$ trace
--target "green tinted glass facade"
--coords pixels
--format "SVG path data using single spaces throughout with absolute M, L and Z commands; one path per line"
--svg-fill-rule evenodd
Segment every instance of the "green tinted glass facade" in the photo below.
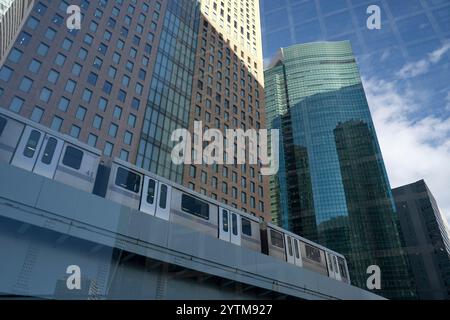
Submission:
M 164 18 L 164 22 L 149 93 L 136 163 L 143 168 L 179 183 L 183 180 L 183 166 L 174 164 L 171 160 L 171 151 L 176 142 L 171 142 L 170 138 L 172 133 L 175 129 L 188 128 L 191 96 L 194 73 L 195 57 L 197 46 L 197 40 L 200 17 L 200 12 L 198 2 L 193 0 L 172 0 L 168 2 L 167 11 Z
M 271 184 L 271 202 L 275 220 L 281 226 L 342 253 L 347 257 L 353 284 L 366 289 L 367 266 L 378 265 L 381 270 L 382 294 L 391 298 L 409 298 L 414 297 L 408 263 L 402 252 L 396 223 L 397 219 L 390 186 L 356 62 L 349 41 L 303 44 L 281 49 L 279 55 L 265 73 L 266 102 L 268 126 L 280 129 L 280 169 L 278 175 L 273 177 Z

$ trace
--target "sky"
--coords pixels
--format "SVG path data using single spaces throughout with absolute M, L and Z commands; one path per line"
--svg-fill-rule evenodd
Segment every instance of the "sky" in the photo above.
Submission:
M 266 64 L 280 47 L 301 43 L 317 41 L 350 40 L 357 60 L 392 188 L 424 179 L 434 195 L 443 214 L 450 222 L 450 0 L 260 0 L 261 7 L 264 59 Z M 366 12 L 369 5 L 379 5 L 381 16 L 381 28 L 371 30 L 367 28 L 366 22 L 370 15 Z

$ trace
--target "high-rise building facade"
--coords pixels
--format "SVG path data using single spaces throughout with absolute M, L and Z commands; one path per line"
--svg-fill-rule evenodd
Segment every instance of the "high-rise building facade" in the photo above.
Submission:
M 259 14 L 259 0 L 227 1 L 202 0 L 201 5 L 201 20 L 198 37 L 198 42 L 189 127 L 189 132 L 194 132 L 194 121 L 201 121 L 204 129 L 212 128 L 221 130 L 225 136 L 226 129 L 262 129 L 266 128 L 264 106 L 262 47 Z M 260 175 L 259 165 L 249 165 L 248 158 L 245 164 L 223 164 L 206 166 L 193 164 L 185 167 L 184 182 L 188 187 L 227 204 L 263 218 L 267 221 L 271 217 L 268 200 L 268 177 Z M 225 144 L 236 144 L 236 141 L 225 141 Z M 197 142 L 198 136 L 193 136 L 193 143 Z
M 0 66 L 3 64 L 5 56 L 8 54 L 10 48 L 28 15 L 33 5 L 34 0 L 0 0 Z
M 388 179 L 356 62 L 349 41 L 301 44 L 282 49 L 265 72 L 267 120 L 269 127 L 280 129 L 280 169 L 271 186 L 271 203 L 277 222 L 282 226 L 311 240 L 316 241 L 345 255 L 348 260 L 352 283 L 366 289 L 367 267 L 378 264 L 381 270 L 381 294 L 391 298 L 413 298 L 414 294 L 410 280 L 409 267 L 401 249 L 400 238 L 396 224 L 396 213 Z
M 418 299 L 450 299 L 450 242 L 447 228 L 436 201 L 424 180 L 421 180 L 416 182 L 393 189 L 393 193 L 398 213 L 401 233 L 404 241 L 404 246 L 409 258 L 415 280 L 417 291 Z
M 170 140 L 172 132 L 179 128 L 193 129 L 194 120 L 201 120 L 205 128 L 265 128 L 262 59 L 258 1 L 229 1 L 225 4 L 220 2 L 187 0 L 148 1 L 140 0 L 80 1 L 81 28 L 70 30 L 66 24 L 69 1 L 40 0 L 36 2 L 0 72 L 0 106 L 75 138 L 103 151 L 104 158 L 117 157 L 234 206 L 259 216 L 270 217 L 265 195 L 267 179 L 259 174 L 259 167 L 246 165 L 202 166 L 178 165 L 171 162 L 171 153 L 175 142 Z

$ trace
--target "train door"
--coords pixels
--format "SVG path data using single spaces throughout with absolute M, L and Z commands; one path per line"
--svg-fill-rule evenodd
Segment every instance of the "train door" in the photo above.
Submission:
M 223 208 L 219 208 L 219 239 L 230 242 L 237 245 L 241 246 L 241 226 L 242 222 L 241 220 L 241 216 L 235 213 Z
M 303 265 L 301 256 L 300 251 L 300 242 L 298 239 L 294 239 L 293 237 L 294 245 L 294 256 L 295 264 L 298 266 L 302 267 Z
M 168 221 L 170 217 L 171 199 L 171 192 L 172 187 L 162 183 L 158 183 L 157 193 L 158 197 L 156 212 L 155 216 Z
M 140 206 L 140 211 L 147 213 L 151 215 L 155 215 L 157 203 L 157 195 L 158 181 L 149 177 L 145 176 L 144 179 L 143 189 L 142 194 Z
M 61 153 L 64 143 L 62 140 L 49 135 L 46 135 L 43 142 L 37 161 L 34 167 L 33 172 L 51 179 L 53 178 Z
M 41 145 L 44 138 L 44 133 L 31 127 L 26 127 L 19 143 L 12 161 L 12 165 L 30 171 L 33 169 L 35 163 L 38 156 Z
M 340 273 L 337 257 L 333 255 L 332 257 L 333 257 L 335 272 L 335 279 L 339 281 L 342 281 L 341 273 Z
M 294 239 L 290 236 L 289 235 L 285 235 L 286 249 L 287 262 L 293 264 L 295 264 L 294 251 L 294 247 L 293 243 Z
M 329 277 L 334 279 L 338 279 L 337 274 L 337 261 L 334 260 L 335 257 L 327 252 L 326 251 L 326 255 L 327 265 L 328 269 Z
M 230 219 L 230 212 L 226 209 L 219 207 L 219 239 L 230 242 L 231 240 Z
M 22 134 L 24 128 L 23 124 L 14 120 L 1 116 L 0 117 L 0 162 L 4 162 L 9 164 L 13 156 Z

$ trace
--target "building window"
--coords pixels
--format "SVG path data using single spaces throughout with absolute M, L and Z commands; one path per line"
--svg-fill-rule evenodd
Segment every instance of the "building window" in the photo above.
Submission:
M 52 69 L 53 70 L 50 70 L 48 74 L 47 79 L 50 83 L 55 84 L 57 81 L 59 77 L 59 72 L 56 71 Z
M 76 82 L 70 79 L 66 82 L 65 91 L 73 94 L 75 90 L 76 86 Z
M 33 82 L 34 81 L 27 77 L 24 77 L 21 82 L 19 86 L 19 90 L 24 91 L 22 92 L 28 93 L 30 90 L 32 86 Z
M 20 45 L 27 46 L 31 39 L 31 35 L 29 33 L 22 31 L 18 38 L 16 42 Z
M 66 112 L 68 108 L 70 101 L 70 100 L 64 97 L 61 97 L 61 98 L 58 104 L 58 109 L 64 112 Z
M 108 142 L 106 142 L 104 148 L 103 153 L 107 156 L 111 156 L 112 154 L 114 145 L 112 143 Z
M 54 117 L 52 120 L 51 127 L 52 130 L 57 131 L 59 132 L 61 128 L 63 121 L 63 119 L 59 117 L 55 116 Z
M 31 72 L 37 74 L 39 72 L 41 64 L 42 63 L 37 60 L 33 59 L 30 63 L 28 69 Z
M 116 105 L 114 109 L 113 115 L 115 118 L 120 120 L 122 112 L 122 108 Z
M 93 127 L 100 130 L 101 128 L 102 123 L 103 119 L 101 116 L 97 115 L 96 114 L 93 120 Z
M 0 80 L 7 82 L 8 82 L 13 72 L 13 69 L 10 68 L 5 65 L 0 69 Z
M 91 100 L 93 91 L 92 93 L 92 91 L 88 89 L 84 89 L 82 97 L 83 100 L 89 103 Z
M 66 58 L 67 57 L 61 54 L 59 52 L 55 58 L 55 64 L 59 66 L 63 66 L 65 62 Z
M 10 110 L 14 112 L 19 113 L 24 103 L 24 100 L 16 96 L 12 99 L 10 104 L 9 109 Z
M 132 141 L 133 135 L 131 132 L 127 131 L 126 131 L 124 135 L 124 139 L 123 140 L 125 144 L 130 145 L 131 145 Z
M 44 109 L 41 108 L 37 106 L 33 108 L 33 113 L 32 111 L 30 119 L 33 121 L 38 123 L 41 122 L 42 116 L 44 113 Z
M 41 90 L 40 96 L 40 100 L 46 102 L 48 102 L 50 99 L 52 94 L 52 90 L 49 89 L 45 87 Z
M 111 123 L 111 125 L 110 125 L 108 133 L 110 136 L 115 138 L 117 134 L 118 128 L 117 124 Z
M 101 96 L 98 102 L 98 107 L 101 111 L 105 111 L 107 107 L 108 102 L 109 101 L 102 97 Z
M 129 152 L 123 149 L 121 149 L 120 154 L 120 156 L 119 156 L 121 160 L 126 161 L 128 161 L 129 153 Z
M 62 48 L 68 51 L 71 49 L 73 43 L 74 42 L 67 38 L 65 38 L 62 44 Z
M 90 74 L 88 76 L 88 83 L 94 86 L 95 86 L 97 81 L 98 75 L 92 72 L 90 72 Z
M 93 146 L 91 147 L 96 147 L 97 142 L 98 138 L 97 136 L 91 133 L 90 133 L 88 137 L 88 142 L 87 140 L 88 145 Z
M 27 20 L 26 26 L 31 29 L 34 30 L 38 27 L 39 23 L 39 20 L 32 16 Z
M 78 138 L 81 130 L 78 126 L 72 125 L 70 132 L 70 135 L 75 138 Z
M 87 111 L 87 109 L 81 106 L 79 106 L 77 110 L 76 115 L 75 115 L 78 120 L 83 121 L 84 121 L 85 116 Z
M 136 123 L 136 116 L 133 114 L 129 114 L 128 119 L 128 125 L 133 128 L 135 127 Z
M 42 43 L 38 46 L 37 50 L 37 54 L 41 56 L 46 56 L 48 52 L 49 48 L 49 46 L 43 43 Z
M 74 63 L 71 71 L 73 75 L 79 76 L 81 72 L 82 66 L 77 63 Z

